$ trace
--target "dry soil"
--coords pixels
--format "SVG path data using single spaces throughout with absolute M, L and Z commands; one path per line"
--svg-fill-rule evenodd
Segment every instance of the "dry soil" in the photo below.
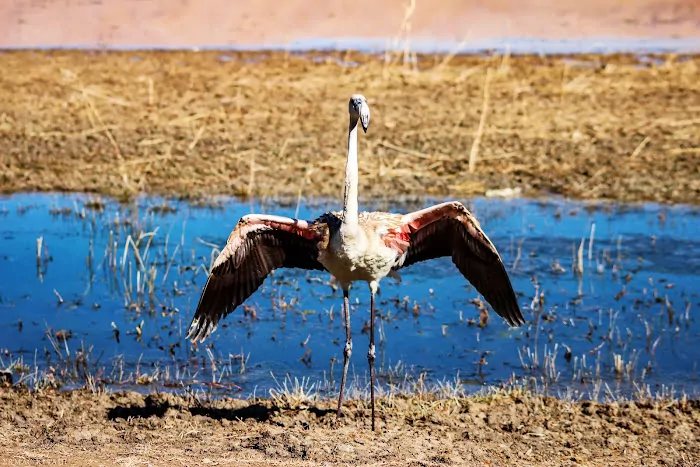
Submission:
M 585 402 L 575 403 L 514 393 L 509 395 L 439 400 L 429 396 L 379 400 L 377 433 L 370 432 L 368 404 L 352 401 L 345 406 L 343 418 L 336 419 L 333 400 L 297 406 L 276 405 L 268 400 L 246 401 L 232 399 L 207 402 L 165 394 L 142 395 L 134 392 L 108 394 L 83 391 L 32 394 L 16 389 L 0 389 L 0 465 L 256 465 L 314 466 L 319 465 L 397 465 L 406 466 L 463 465 L 497 466 L 506 465 L 573 465 L 608 466 L 651 465 L 696 466 L 700 461 L 700 404 L 696 401 L 668 403 L 647 402 L 600 404 Z

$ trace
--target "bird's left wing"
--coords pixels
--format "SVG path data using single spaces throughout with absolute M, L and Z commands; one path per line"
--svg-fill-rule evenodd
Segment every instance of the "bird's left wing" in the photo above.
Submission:
M 478 222 L 460 202 L 447 202 L 403 216 L 401 227 L 392 231 L 393 237 L 406 243 L 394 269 L 398 269 L 418 262 L 449 255 L 461 273 L 510 325 L 517 326 L 525 322 L 505 267 L 494 245 L 482 230 Z
M 249 215 L 242 218 L 229 236 L 227 243 L 215 261 L 201 296 L 187 335 L 188 339 L 202 341 L 216 329 L 219 321 L 233 311 L 260 287 L 272 270 L 283 267 L 316 270 L 326 270 L 318 260 L 319 242 L 327 241 L 327 224 L 318 221 L 310 222 L 278 216 L 264 215 Z

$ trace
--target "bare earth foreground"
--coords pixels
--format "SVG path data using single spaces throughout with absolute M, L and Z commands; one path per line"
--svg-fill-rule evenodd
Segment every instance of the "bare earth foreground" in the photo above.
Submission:
M 293 408 L 273 405 L 267 400 L 251 402 L 236 400 L 205 402 L 164 394 L 143 395 L 135 393 L 106 394 L 83 391 L 31 394 L 21 390 L 0 389 L 0 464 L 9 465 L 233 465 L 369 465 L 653 465 L 696 466 L 700 461 L 700 403 L 694 401 L 667 403 L 644 402 L 613 404 L 577 403 L 518 394 L 462 399 L 436 399 L 418 396 L 380 400 L 378 432 L 373 434 L 368 427 L 368 407 L 361 402 L 349 402 L 341 419 L 336 421 L 333 402 L 321 402 Z

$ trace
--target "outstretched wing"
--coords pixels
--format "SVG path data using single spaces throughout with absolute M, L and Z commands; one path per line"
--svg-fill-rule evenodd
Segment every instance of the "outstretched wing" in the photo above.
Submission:
M 272 270 L 283 267 L 316 270 L 326 270 L 318 260 L 318 242 L 324 238 L 324 224 L 318 222 L 311 224 L 305 221 L 278 216 L 260 215 L 248 215 L 241 219 L 229 237 L 227 243 L 215 261 L 201 296 L 187 335 L 189 339 L 202 341 L 216 329 L 219 321 L 233 311 L 260 287 Z
M 462 274 L 491 305 L 495 311 L 512 326 L 519 326 L 525 322 L 514 291 L 503 263 L 494 245 L 482 230 L 478 222 L 460 202 L 447 202 L 429 208 L 405 215 L 403 221 L 402 233 L 408 234 L 408 247 L 400 257 L 395 269 L 438 257 L 451 256 L 454 263 Z

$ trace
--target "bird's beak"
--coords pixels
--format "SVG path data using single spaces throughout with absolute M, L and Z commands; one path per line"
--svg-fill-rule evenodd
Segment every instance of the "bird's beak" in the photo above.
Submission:
M 360 121 L 364 132 L 366 133 L 368 129 L 370 120 L 370 112 L 369 107 L 366 102 L 363 102 L 360 109 Z

